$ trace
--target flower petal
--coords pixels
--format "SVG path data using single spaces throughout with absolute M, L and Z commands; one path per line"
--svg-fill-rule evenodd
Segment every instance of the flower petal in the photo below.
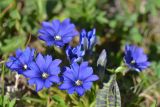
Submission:
M 75 91 L 75 87 L 70 87 L 72 88 L 68 89 L 68 93 L 71 94 L 73 94 Z
M 57 76 L 49 76 L 47 79 L 52 82 L 57 83 L 61 82 L 60 81 L 60 78 Z
M 40 35 L 38 38 L 46 42 L 47 45 L 50 46 L 54 44 L 55 43 L 53 37 L 51 36 L 44 35 Z
M 37 72 L 30 70 L 26 70 L 28 71 L 24 71 L 23 74 L 25 77 L 30 78 L 41 77 L 40 73 L 38 72 Z
M 60 25 L 60 21 L 58 20 L 53 20 L 52 23 L 52 25 L 55 31 L 58 32 Z
M 48 55 L 46 56 L 45 57 L 45 62 L 46 64 L 45 71 L 48 71 L 49 68 L 51 63 L 52 63 L 52 56 Z
M 96 75 L 92 75 L 90 76 L 83 81 L 86 82 L 95 81 L 99 79 L 100 78 Z
M 79 79 L 83 80 L 84 79 L 92 75 L 93 73 L 93 69 L 90 67 L 84 67 L 80 70 L 82 71 L 79 71 Z
M 44 84 L 44 80 L 40 79 L 36 79 L 35 83 L 36 81 L 36 90 L 37 92 L 43 89 Z
M 92 85 L 92 82 L 85 82 L 83 83 L 83 87 L 86 91 L 87 90 L 91 89 Z
M 35 72 L 39 72 L 40 73 L 41 72 L 38 66 L 35 62 L 30 62 L 32 63 L 28 63 L 30 64 L 28 65 L 31 70 Z
M 83 95 L 85 91 L 83 87 L 76 87 L 75 90 L 78 94 L 78 95 L 82 96 Z
M 70 89 L 72 86 L 73 88 L 73 86 L 72 82 L 67 81 L 65 82 L 61 85 L 60 86 L 59 88 L 62 90 Z
M 36 63 L 42 73 L 43 72 L 45 71 L 45 65 L 46 67 L 45 61 L 42 55 L 42 54 L 39 53 L 36 59 Z
M 31 85 L 36 84 L 36 80 L 40 78 L 32 78 L 28 80 L 29 85 Z
M 48 79 L 46 79 L 44 84 L 46 88 L 47 88 L 51 87 L 53 83 Z
M 64 80 L 69 81 L 74 81 L 78 78 L 76 76 L 75 78 L 74 71 L 72 70 L 67 70 L 69 71 L 65 71 L 63 74 Z M 77 73 L 77 75 L 78 75 L 78 74 Z
M 79 65 L 75 62 L 74 61 L 71 65 L 71 67 L 73 70 L 73 72 L 72 72 L 74 76 L 74 77 L 78 77 Z
M 51 63 L 55 66 L 58 66 L 62 61 L 60 59 L 56 59 Z

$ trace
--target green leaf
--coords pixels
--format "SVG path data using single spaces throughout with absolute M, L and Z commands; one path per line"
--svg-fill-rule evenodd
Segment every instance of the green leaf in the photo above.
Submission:
M 58 103 L 57 107 L 67 107 L 67 103 L 66 105 L 64 99 L 57 95 L 55 95 L 51 98 Z
M 46 1 L 44 0 L 37 0 L 39 1 L 35 1 L 37 6 L 38 15 L 36 16 L 38 16 L 38 20 L 41 21 L 45 19 L 46 17 L 46 11 L 45 7 Z
M 3 8 L 5 8 L 15 0 L 0 0 L 0 9 Z
M 157 106 L 157 101 L 155 99 L 154 101 L 151 105 L 150 107 L 157 107 L 158 105 Z
M 9 107 L 14 107 L 16 102 L 16 99 L 14 99 L 12 100 L 11 101 L 9 104 Z
M 106 13 L 105 12 L 101 12 L 101 10 L 96 18 L 99 23 L 103 24 L 104 23 L 108 23 L 107 16 L 106 18 Z
M 31 101 L 36 102 L 41 104 L 45 104 L 45 100 L 40 99 L 31 97 L 23 97 L 22 100 L 29 101 Z
M 24 36 L 15 36 L 15 37 L 7 39 L 4 40 L 4 41 L 6 45 L 4 45 L 0 46 L 0 49 L 2 52 L 3 53 L 13 52 L 14 50 L 23 46 L 24 46 L 26 37 Z
M 135 27 L 131 29 L 130 33 L 131 37 L 130 36 L 131 40 L 132 40 L 138 43 L 141 43 L 142 39 L 143 39 L 142 36 L 139 31 L 138 28 Z
M 109 25 L 111 28 L 115 28 L 117 24 L 116 20 L 111 20 L 110 22 L 109 20 Z
M 111 75 L 109 80 L 108 83 L 104 83 L 104 85 L 102 89 L 98 92 L 96 100 L 96 107 L 121 107 L 121 99 L 118 85 L 116 81 L 116 75 Z
M 156 73 L 156 74 L 160 79 L 160 62 L 156 63 L 157 62 L 153 62 L 152 65 L 152 67 Z
M 13 10 L 12 12 L 11 10 L 10 16 L 11 18 L 20 20 L 21 19 L 20 12 L 19 14 L 18 10 Z

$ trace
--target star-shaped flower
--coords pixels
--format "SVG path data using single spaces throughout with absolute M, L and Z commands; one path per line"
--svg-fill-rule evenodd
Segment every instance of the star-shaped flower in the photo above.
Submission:
M 74 36 L 78 34 L 78 33 L 75 29 L 75 25 L 69 21 L 71 20 L 67 18 L 68 19 L 66 19 L 61 22 L 58 20 L 54 20 L 50 23 L 51 22 L 42 22 L 42 27 L 39 31 L 39 36 L 40 34 L 39 38 L 44 41 L 45 41 L 48 46 L 57 45 L 55 46 L 63 47 L 65 44 L 70 42 Z
M 80 34 L 80 43 L 84 49 L 85 50 L 90 50 L 91 51 L 96 44 L 97 42 L 96 33 L 96 29 L 92 29 L 92 30 L 88 32 L 84 29 L 83 29 Z
M 83 56 L 85 55 L 85 51 L 83 49 L 82 51 L 81 45 L 79 45 L 75 47 L 68 46 L 66 50 L 66 54 L 68 58 L 71 63 L 74 62 L 79 62 L 83 60 Z
M 99 79 L 97 75 L 93 75 L 93 71 L 92 67 L 90 67 L 88 66 L 88 62 L 83 62 L 79 65 L 75 62 L 71 64 L 70 68 L 68 67 L 66 67 L 66 69 L 64 73 L 63 74 L 63 79 L 64 79 L 63 83 L 60 87 L 61 90 L 68 90 L 68 93 L 71 94 L 75 92 L 79 93 L 77 94 L 81 96 L 82 96 L 88 89 L 89 91 L 92 86 L 93 81 L 95 81 Z
M 60 68 L 59 65 L 61 62 L 61 60 L 57 59 L 56 59 L 52 61 L 52 57 L 48 55 L 44 57 L 40 54 L 39 53 L 36 59 L 34 63 L 33 61 L 30 65 L 30 70 L 28 70 L 23 74 L 28 78 L 29 78 L 28 84 L 29 83 L 31 85 L 35 84 L 36 86 L 36 91 L 39 91 L 43 89 L 43 87 L 47 88 L 52 87 L 50 86 L 54 83 L 59 83 L 60 81 L 59 77 L 58 76 L 60 72 Z
M 125 55 L 124 59 L 126 64 L 127 65 L 132 69 L 133 69 L 139 72 L 140 71 L 141 71 L 147 68 L 150 64 L 151 63 L 146 60 L 148 60 L 147 56 L 143 51 L 143 49 L 133 45 L 128 45 L 128 43 L 125 47 Z
M 19 74 L 23 74 L 25 71 L 30 69 L 29 64 L 33 61 L 34 57 L 34 49 L 32 49 L 28 47 L 23 51 L 21 49 L 17 49 L 16 51 L 16 55 L 15 56 L 11 56 L 10 55 L 9 60 L 6 64 L 7 67 L 13 71 L 17 71 Z

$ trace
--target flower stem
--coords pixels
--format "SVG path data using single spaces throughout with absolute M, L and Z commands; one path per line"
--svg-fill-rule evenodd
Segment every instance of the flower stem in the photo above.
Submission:
M 5 66 L 6 65 L 2 64 L 2 68 L 1 77 L 1 81 L 2 91 L 1 96 L 2 94 L 2 104 L 4 101 L 4 78 Z

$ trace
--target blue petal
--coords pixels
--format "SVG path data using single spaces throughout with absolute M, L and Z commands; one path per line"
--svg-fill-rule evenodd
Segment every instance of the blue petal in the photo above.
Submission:
M 147 59 L 147 55 L 143 54 L 140 54 L 139 57 L 136 57 L 135 60 L 137 63 L 141 63 L 147 61 L 148 57 Z
M 48 80 L 55 83 L 59 83 L 60 82 L 60 78 L 57 76 L 50 76 L 49 75 Z
M 90 67 L 86 67 L 82 69 L 81 70 L 79 73 L 79 79 L 83 80 L 92 75 L 93 73 L 93 69 Z
M 17 49 L 16 52 L 16 57 L 22 56 L 20 55 L 23 53 L 21 49 Z
M 90 39 L 95 36 L 96 30 L 95 28 L 88 32 L 88 35 L 87 35 L 89 39 Z
M 52 62 L 52 56 L 48 55 L 46 56 L 45 57 L 45 63 L 46 65 L 45 70 L 47 71 L 49 69 L 50 65 Z
M 74 76 L 74 77 L 78 77 L 79 67 L 79 65 L 75 62 L 71 64 L 71 68 L 72 68 L 74 72 L 72 72 Z
M 59 47 L 63 47 L 64 45 L 63 41 L 54 41 L 54 44 Z
M 38 39 L 44 40 L 48 46 L 50 46 L 54 44 L 54 41 L 53 37 L 49 36 L 42 35 L 38 37 L 40 38 Z
M 26 70 L 28 71 L 24 71 L 23 74 L 25 76 L 28 78 L 30 78 L 41 77 L 41 74 L 38 72 L 31 70 Z
M 62 85 L 61 84 L 59 88 L 62 90 L 70 89 L 72 86 L 73 88 L 73 86 L 72 82 L 68 81 L 64 82 Z
M 60 27 L 60 21 L 58 20 L 54 20 L 52 21 L 52 25 L 54 29 L 54 30 L 58 32 Z
M 86 61 L 87 62 L 82 62 L 79 69 L 81 70 L 79 71 L 83 70 L 83 69 L 88 67 L 88 62 Z
M 83 87 L 76 87 L 75 90 L 78 94 L 78 95 L 82 96 L 83 95 L 85 91 Z
M 12 70 L 16 70 L 21 69 L 21 64 L 18 60 L 14 60 L 12 61 L 6 62 L 6 66 L 10 69 Z
M 53 83 L 48 79 L 46 79 L 44 84 L 46 88 L 47 88 L 51 87 Z
M 77 87 L 70 87 L 72 88 L 68 89 L 68 93 L 71 94 L 73 94 L 75 92 L 75 88 Z
M 83 88 L 86 90 L 90 90 L 92 86 L 92 82 L 84 82 L 83 84 Z
M 51 36 L 55 35 L 56 32 L 58 32 L 54 30 L 52 24 L 48 22 L 42 22 L 43 30 L 47 32 L 49 32 L 47 33 Z
M 97 41 L 97 39 L 95 35 L 92 37 L 91 37 L 89 45 L 90 47 L 89 48 L 91 49 L 96 45 Z
M 32 52 L 30 48 L 28 46 L 24 51 L 23 53 L 25 61 L 25 63 L 26 63 L 31 60 L 32 60 L 34 53 L 32 56 Z
M 149 65 L 150 67 L 150 62 L 141 62 L 143 63 L 139 63 L 137 64 L 139 69 L 142 70 L 146 69 Z
M 69 26 L 70 26 L 70 19 L 68 18 L 66 19 L 61 22 L 60 28 L 63 32 L 63 28 L 64 29 Z
M 45 71 L 45 67 L 46 67 L 45 61 L 42 55 L 42 54 L 39 53 L 36 59 L 36 63 L 42 73 L 43 72 Z
M 95 81 L 99 79 L 100 78 L 96 75 L 92 75 L 88 77 L 83 81 L 86 82 Z
M 74 24 L 70 24 L 66 26 L 62 26 L 64 27 L 60 29 L 63 29 L 63 33 L 62 30 L 60 33 L 63 37 L 68 35 L 69 36 L 74 36 L 78 34 L 78 33 L 75 29 L 75 25 Z
M 56 59 L 51 63 L 55 66 L 58 66 L 62 61 L 60 59 Z
M 69 36 L 64 36 L 62 39 L 63 43 L 67 43 L 71 41 L 73 37 L 72 36 L 68 37 Z
M 35 62 L 30 62 L 29 65 L 28 65 L 31 70 L 38 73 L 38 72 L 41 73 L 41 72 L 38 66 Z
M 36 90 L 37 92 L 43 89 L 44 84 L 44 80 L 40 79 L 36 79 L 35 83 L 36 81 Z
M 50 66 L 48 70 L 48 73 L 51 75 L 55 75 L 55 76 L 59 74 L 60 72 L 60 68 L 56 66 Z
M 73 81 L 74 81 L 79 78 L 75 77 L 74 72 L 75 71 L 69 70 L 65 71 L 63 74 L 64 80 Z M 77 73 L 77 75 L 78 75 L 78 74 Z
M 38 78 L 32 78 L 28 80 L 29 85 L 34 85 L 35 84 L 37 79 L 40 79 Z

